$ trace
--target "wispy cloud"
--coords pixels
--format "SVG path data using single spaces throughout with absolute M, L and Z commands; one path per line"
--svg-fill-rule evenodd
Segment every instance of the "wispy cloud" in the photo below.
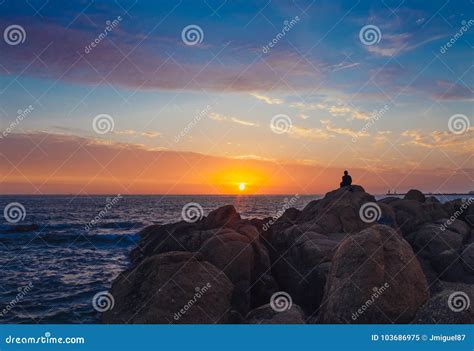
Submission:
M 126 130 L 120 130 L 112 131 L 111 133 L 118 135 L 131 135 L 135 136 L 137 135 L 150 138 L 154 138 L 158 137 L 162 135 L 160 132 L 154 131 L 147 131 L 145 132 L 128 129 Z
M 390 57 L 396 56 L 401 54 L 415 49 L 426 44 L 439 39 L 446 37 L 448 35 L 434 35 L 430 37 L 420 40 L 419 35 L 415 36 L 410 33 L 402 33 L 398 34 L 383 34 L 380 42 L 376 45 L 364 46 L 366 50 L 370 52 L 381 56 Z
M 366 132 L 357 131 L 349 128 L 345 128 L 335 127 L 332 124 L 329 120 L 321 120 L 321 122 L 325 127 L 327 131 L 337 134 L 343 135 L 347 135 L 353 137 L 363 137 L 368 136 L 370 135 Z
M 334 137 L 328 133 L 324 130 L 319 128 L 305 128 L 294 125 L 288 130 L 289 135 L 294 137 L 312 140 L 324 140 Z
M 283 99 L 273 98 L 260 94 L 256 93 L 250 93 L 250 95 L 261 101 L 265 102 L 266 104 L 273 105 L 279 105 L 284 103 Z
M 347 117 L 348 120 L 368 120 L 370 117 L 370 115 L 364 112 L 359 109 L 349 105 L 345 105 L 341 103 L 334 104 L 328 103 L 308 103 L 299 102 L 290 104 L 290 107 L 298 108 L 298 109 L 306 111 L 315 110 L 323 110 L 329 112 L 333 116 L 338 117 L 342 116 Z
M 236 124 L 245 125 L 243 126 L 258 127 L 259 125 L 260 124 L 250 121 L 241 119 L 236 117 L 230 116 L 226 116 L 222 114 L 214 112 L 212 112 L 207 116 L 211 119 L 216 121 L 225 122 L 231 122 Z

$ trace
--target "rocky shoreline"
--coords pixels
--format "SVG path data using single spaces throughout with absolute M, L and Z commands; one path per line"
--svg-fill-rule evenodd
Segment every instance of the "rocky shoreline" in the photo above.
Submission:
M 150 226 L 142 230 L 140 243 L 130 254 L 132 265 L 114 281 L 110 293 L 114 300 L 114 307 L 101 315 L 103 323 L 406 323 L 474 323 L 474 313 L 470 303 L 474 298 L 474 207 L 471 201 L 456 200 L 441 204 L 435 197 L 426 197 L 417 190 L 410 190 L 403 199 L 391 197 L 377 201 L 360 186 L 354 185 L 328 192 L 323 199 L 310 202 L 302 211 L 289 207 L 279 218 L 243 219 L 231 205 L 218 208 L 194 223 L 183 221 L 171 224 Z

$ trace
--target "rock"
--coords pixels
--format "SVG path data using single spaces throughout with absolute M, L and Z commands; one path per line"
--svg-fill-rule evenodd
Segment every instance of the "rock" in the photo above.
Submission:
M 240 233 L 230 228 L 221 229 L 202 244 L 199 250 L 206 259 L 224 272 L 234 284 L 234 291 L 232 301 L 234 308 L 245 316 L 251 307 L 261 305 L 261 301 L 268 301 L 269 296 L 275 291 L 276 285 L 271 277 L 268 273 L 270 270 L 270 259 L 266 250 L 258 241 L 258 231 L 252 226 L 246 227 L 239 227 Z
M 404 197 L 405 200 L 414 200 L 422 203 L 425 202 L 426 199 L 424 194 L 420 191 L 415 189 L 412 189 L 408 191 Z
M 203 220 L 202 226 L 207 229 L 219 228 L 230 227 L 234 227 L 241 219 L 240 215 L 232 205 L 228 205 L 219 208 L 210 212 L 208 216 Z
M 460 199 L 449 201 L 443 204 L 443 206 L 448 215 L 447 217 L 458 219 L 466 222 L 472 228 L 474 228 L 474 207 L 473 205 L 474 201 L 474 197 L 470 197 L 466 200 Z
M 447 250 L 431 258 L 432 265 L 438 273 L 441 279 L 453 282 L 464 281 L 464 277 L 465 273 L 460 259 L 460 255 L 457 250 L 450 249 L 452 250 Z
M 472 289 L 457 290 L 453 290 L 445 290 L 429 299 L 427 303 L 420 308 L 412 322 L 415 324 L 470 324 L 474 322 L 474 315 L 471 307 L 465 309 L 461 307 L 470 305 L 470 301 L 474 301 L 474 294 L 472 293 Z
M 429 259 L 439 255 L 446 250 L 450 250 L 459 251 L 463 243 L 463 238 L 461 234 L 447 229 L 444 231 L 440 225 L 428 223 L 424 225 L 416 231 L 406 236 L 407 240 L 411 243 L 415 251 L 423 257 Z
M 443 206 L 441 203 L 431 202 L 426 202 L 421 204 L 422 209 L 428 219 L 428 221 L 433 222 L 437 221 L 441 218 L 446 218 L 448 215 Z
M 320 232 L 324 234 L 341 232 L 350 233 L 357 232 L 372 225 L 374 223 L 367 223 L 362 220 L 359 212 L 361 207 L 368 203 L 376 203 L 375 197 L 365 192 L 361 186 L 356 185 L 352 185 L 332 191 L 326 194 L 324 198 L 311 203 L 306 206 L 299 215 L 297 219 L 298 223 L 311 222 L 315 223 L 321 228 Z M 377 206 L 381 209 L 381 217 L 386 221 L 390 221 L 395 223 L 395 214 L 389 206 L 377 203 Z
M 304 313 L 301 308 L 297 305 L 293 304 L 290 309 L 280 312 L 275 311 L 270 304 L 266 304 L 255 309 L 249 312 L 246 318 L 246 323 L 253 324 L 305 324 L 305 317 Z
M 396 221 L 403 235 L 405 235 L 414 231 L 421 225 L 427 222 L 430 217 L 423 211 L 422 204 L 415 200 L 403 200 L 399 199 L 399 200 L 391 202 L 390 205 L 393 209 L 395 211 Z
M 274 237 L 274 247 L 279 250 L 273 260 L 273 264 L 272 271 L 281 289 L 289 293 L 292 297 L 295 303 L 301 306 L 307 314 L 312 314 L 319 306 L 323 296 L 326 275 L 320 266 L 331 260 L 338 243 L 329 236 L 324 235 L 305 229 L 312 227 L 305 224 L 294 226 Z
M 440 203 L 440 201 L 434 196 L 429 196 L 428 198 L 427 196 L 425 202 L 428 203 Z
M 443 289 L 438 273 L 435 271 L 431 264 L 429 260 L 418 257 L 418 260 L 422 269 L 427 280 L 430 291 L 430 295 L 432 296 L 442 291 Z
M 462 252 L 461 257 L 462 263 L 466 271 L 472 274 L 474 274 L 474 243 L 470 243 L 472 244 L 467 245 Z
M 364 230 L 357 234 L 349 236 L 340 244 L 334 256 L 326 285 L 324 299 L 320 309 L 320 322 L 325 323 L 405 323 L 411 321 L 419 307 L 424 304 L 429 297 L 429 292 L 427 282 L 423 272 L 409 244 L 392 228 L 382 225 L 376 225 Z
M 400 200 L 400 198 L 399 197 L 395 197 L 391 196 L 393 197 L 386 197 L 382 199 L 381 198 L 378 202 L 380 203 L 391 204 L 392 202 Z
M 471 230 L 468 224 L 462 221 L 457 219 L 452 219 L 442 218 L 437 220 L 436 219 L 435 223 L 440 225 L 445 228 L 457 233 L 461 235 L 463 239 L 462 239 L 465 244 L 469 241 L 471 233 Z
M 144 228 L 139 234 L 141 239 L 137 247 L 133 249 L 130 255 L 132 263 L 136 264 L 141 260 L 152 255 L 173 251 L 197 251 L 202 243 L 206 239 L 215 234 L 216 231 L 199 231 L 196 223 L 188 223 L 183 221 L 174 224 L 158 225 L 154 225 Z
M 224 273 L 208 262 L 204 261 L 203 256 L 185 252 L 171 252 L 152 256 L 141 261 L 139 265 L 121 274 L 114 282 L 110 291 L 115 301 L 113 309 L 102 313 L 103 323 L 224 323 L 228 321 L 231 305 L 231 300 L 233 285 Z

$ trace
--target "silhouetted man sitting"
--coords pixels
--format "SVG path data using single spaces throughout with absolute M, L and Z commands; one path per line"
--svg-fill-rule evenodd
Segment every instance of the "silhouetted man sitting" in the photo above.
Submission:
M 349 175 L 347 170 L 344 171 L 344 176 L 342 178 L 342 182 L 340 183 L 340 187 L 349 186 L 351 185 L 352 181 L 352 179 L 350 175 Z

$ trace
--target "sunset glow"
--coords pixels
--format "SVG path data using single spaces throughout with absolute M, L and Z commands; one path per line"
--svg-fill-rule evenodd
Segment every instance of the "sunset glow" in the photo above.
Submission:
M 472 191 L 474 137 L 472 123 L 472 57 L 469 42 L 473 42 L 474 29 L 467 32 L 451 47 L 440 50 L 466 21 L 468 10 L 449 2 L 440 9 L 430 2 L 400 6 L 397 16 L 384 5 L 342 2 L 338 5 L 309 3 L 305 12 L 276 3 L 266 7 L 250 2 L 244 7 L 228 2 L 219 11 L 219 22 L 206 15 L 209 8 L 204 1 L 173 6 L 170 2 L 155 2 L 131 7 L 132 15 L 144 21 L 131 20 L 114 4 L 93 4 L 84 12 L 59 5 L 44 5 L 42 17 L 11 9 L 0 19 L 1 29 L 13 23 L 23 26 L 28 39 L 18 45 L 12 45 L 0 40 L 0 83 L 2 87 L 0 175 L 0 193 L 167 193 L 257 194 L 266 193 L 321 193 L 338 187 L 343 169 L 350 170 L 355 182 L 374 192 L 405 191 L 415 186 L 427 192 Z M 188 24 L 192 12 L 203 35 L 197 44 L 184 42 L 181 32 Z M 102 30 L 110 14 L 122 15 L 98 46 L 87 46 Z M 382 35 L 376 43 L 363 42 L 360 33 L 366 23 L 376 26 Z M 288 32 L 272 46 L 267 46 L 285 21 L 292 23 Z M 165 18 L 167 23 L 157 26 L 154 18 Z

